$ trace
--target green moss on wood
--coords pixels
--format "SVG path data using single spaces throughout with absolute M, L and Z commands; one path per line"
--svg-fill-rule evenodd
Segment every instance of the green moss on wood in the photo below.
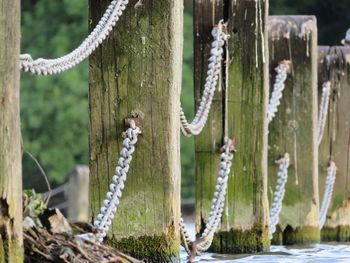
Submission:
M 338 241 L 338 227 L 324 227 L 321 232 L 321 240 L 327 242 Z
M 350 240 L 350 225 L 342 225 L 344 226 L 330 227 L 323 227 L 322 231 L 321 232 L 321 237 L 322 241 L 327 242 L 349 242 Z
M 322 91 L 322 86 L 325 81 L 330 81 L 332 89 L 329 105 L 329 111 L 325 127 L 323 139 L 319 149 L 319 171 L 320 193 L 323 194 L 327 175 L 326 170 L 330 159 L 335 160 L 337 167 L 337 175 L 333 191 L 331 202 L 328 210 L 326 223 L 321 232 L 323 241 L 333 241 L 348 242 L 350 236 L 349 232 L 350 220 L 348 216 L 350 211 L 350 188 L 348 182 L 348 177 L 350 170 L 348 154 L 349 146 L 348 141 L 350 129 L 350 113 L 349 111 L 350 91 L 349 87 L 350 83 L 350 47 L 343 47 L 336 46 L 332 47 L 319 47 L 319 55 L 318 73 L 319 79 L 318 95 L 321 99 Z
M 264 228 L 258 225 L 257 225 L 248 230 L 232 229 L 229 231 L 222 231 L 215 234 L 212 245 L 210 251 L 218 253 L 255 253 L 269 250 L 268 249 L 270 244 L 267 227 Z
M 96 52 L 90 56 L 90 84 L 89 95 L 90 117 L 90 197 L 91 213 L 94 218 L 99 210 L 115 171 L 116 159 L 122 146 L 122 133 L 125 129 L 124 120 L 133 112 L 138 112 L 142 120 L 142 134 L 139 138 L 130 168 L 118 211 L 108 235 L 109 242 L 128 253 L 157 262 L 178 254 L 179 248 L 179 233 L 177 225 L 179 221 L 180 184 L 179 123 L 178 118 L 181 81 L 182 35 L 182 3 L 174 0 L 165 1 L 153 0 L 144 1 L 138 8 L 133 8 L 138 0 L 131 0 L 126 10 L 111 34 Z M 109 1 L 98 1 L 90 0 L 90 14 L 92 28 L 99 20 Z M 168 225 L 177 226 L 170 231 Z
M 276 230 L 271 241 L 271 244 L 276 245 L 282 245 L 283 243 L 283 233 L 281 229 L 280 225 L 277 225 L 276 228 Z
M 0 0 L 0 19 L 1 23 L 0 28 L 0 125 L 0 143 L 1 147 L 0 152 L 0 262 L 19 263 L 23 262 L 22 231 L 22 175 L 21 158 L 22 154 L 21 149 L 20 119 L 19 106 L 19 67 L 18 63 L 19 59 L 20 41 L 20 0 Z
M 219 168 L 219 151 L 224 134 L 222 113 L 226 113 L 227 119 L 228 136 L 235 138 L 236 146 L 238 151 L 233 161 L 232 172 L 229 176 L 226 209 L 222 219 L 222 228 L 214 238 L 211 250 L 222 253 L 251 253 L 261 251 L 268 247 L 269 243 L 266 218 L 268 213 L 267 191 L 266 187 L 267 175 L 265 167 L 267 150 L 267 138 L 265 129 L 266 113 L 266 101 L 268 91 L 264 75 L 267 71 L 267 64 L 262 62 L 263 43 L 262 35 L 256 35 L 255 27 L 250 26 L 255 23 L 256 5 L 254 1 L 238 1 L 229 5 L 228 15 L 236 18 L 230 20 L 228 32 L 236 31 L 245 33 L 233 35 L 229 42 L 230 57 L 228 81 L 228 96 L 223 92 L 216 92 L 216 96 L 208 123 L 203 132 L 196 141 L 196 199 L 196 220 L 198 232 L 203 229 L 208 219 L 215 185 L 216 174 Z M 199 37 L 196 41 L 203 42 L 208 45 L 211 38 L 209 30 L 212 26 L 212 5 L 207 1 L 196 1 L 196 29 Z M 204 43 L 200 43 L 195 62 L 196 67 L 195 72 L 203 72 L 203 64 L 202 57 L 206 57 L 208 50 L 202 48 Z M 261 7 L 262 19 L 257 26 L 265 27 L 266 1 L 261 1 Z M 196 81 L 196 95 L 200 94 L 202 85 L 205 78 L 199 77 Z M 221 16 L 225 13 L 220 6 L 215 8 L 215 12 L 221 9 Z M 205 17 L 200 13 L 205 9 L 209 17 Z M 228 104 L 226 110 L 222 102 L 226 100 Z M 256 54 L 251 52 L 256 50 L 256 44 L 258 49 Z
M 282 231 L 277 231 L 272 240 L 273 244 L 281 244 L 281 240 L 284 245 L 314 243 L 320 241 L 320 232 L 318 227 L 319 215 L 318 171 L 317 167 L 318 153 L 318 148 L 315 138 L 317 111 L 317 77 L 317 39 L 315 18 L 310 16 L 270 16 L 268 26 L 269 36 L 270 82 L 274 83 L 276 74 L 274 69 L 280 61 L 288 59 L 292 64 L 292 70 L 285 82 L 286 86 L 275 118 L 269 125 L 269 150 L 268 155 L 269 189 L 274 190 L 276 185 L 278 168 L 275 161 L 287 151 L 290 155 L 291 162 L 288 172 L 288 176 L 282 210 L 279 217 L 282 226 L 289 226 Z
M 177 260 L 179 256 L 179 248 L 180 244 L 178 241 L 177 234 L 173 231 L 169 231 L 171 232 L 165 234 L 159 235 L 132 237 L 123 238 L 119 239 L 113 237 L 109 237 L 106 241 L 108 244 L 127 254 L 146 262 L 173 262 Z
M 3 240 L 1 234 L 0 236 L 0 263 L 6 263 L 10 262 L 11 263 L 20 263 L 24 261 L 23 254 L 23 247 L 17 239 L 11 241 L 5 240 Z
M 283 244 L 286 245 L 290 245 L 303 244 L 303 245 L 319 243 L 320 241 L 320 231 L 318 227 L 308 226 L 298 227 L 294 229 L 290 226 L 288 226 L 284 229 L 283 234 Z

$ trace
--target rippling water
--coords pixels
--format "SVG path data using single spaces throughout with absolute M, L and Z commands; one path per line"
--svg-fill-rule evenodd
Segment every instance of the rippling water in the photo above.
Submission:
M 194 262 L 211 262 L 224 263 L 231 262 L 244 263 L 248 262 L 273 263 L 312 263 L 317 262 L 326 263 L 350 263 L 350 245 L 338 244 L 320 244 L 306 248 L 289 247 L 281 246 L 271 246 L 270 252 L 252 255 L 224 255 L 209 253 L 205 253 L 197 257 Z M 182 248 L 181 253 L 181 262 L 187 262 L 187 257 L 186 253 Z M 194 235 L 194 224 L 189 224 L 187 225 L 192 238 Z

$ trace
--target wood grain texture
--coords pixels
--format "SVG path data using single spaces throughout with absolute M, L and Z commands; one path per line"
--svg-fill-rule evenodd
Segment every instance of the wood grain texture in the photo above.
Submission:
M 268 160 L 269 170 L 269 186 L 271 199 L 276 184 L 277 168 L 275 161 L 287 151 L 290 155 L 291 164 L 288 171 L 288 179 L 282 211 L 280 217 L 279 231 L 275 233 L 273 242 L 287 244 L 314 243 L 320 241 L 319 220 L 318 164 L 318 150 L 316 130 L 317 116 L 317 33 L 315 16 L 273 16 L 269 18 L 268 27 L 270 62 L 270 76 L 271 88 L 275 78 L 275 73 L 274 69 L 281 60 L 291 60 L 291 71 L 286 81 L 286 85 L 278 112 L 275 118 L 269 126 L 269 156 Z
M 196 232 L 199 233 L 203 230 L 208 219 L 211 207 L 211 203 L 215 189 L 217 173 L 219 169 L 220 159 L 220 150 L 223 140 L 223 94 L 222 87 L 218 87 L 222 82 L 222 78 L 214 95 L 213 101 L 207 123 L 201 134 L 195 137 L 196 183 Z M 223 18 L 223 1 L 194 0 L 194 71 L 195 103 L 197 109 L 200 103 L 207 75 L 208 65 L 208 61 L 210 54 L 211 44 L 213 40 L 211 33 L 213 26 L 217 25 Z
M 0 104 L 0 143 L 1 147 L 0 152 L 0 263 L 11 262 L 23 262 L 22 220 L 22 174 L 21 159 L 22 155 L 20 125 L 19 98 L 19 82 L 20 22 L 20 0 L 0 0 Z
M 122 144 L 121 134 L 125 130 L 124 119 L 133 114 L 138 115 L 142 121 L 142 133 L 137 144 L 119 208 L 108 236 L 108 242 L 125 252 L 152 262 L 168 262 L 179 253 L 180 182 L 179 115 L 182 51 L 182 2 L 174 0 L 144 0 L 135 5 L 138 1 L 132 0 L 111 35 L 90 59 L 90 163 L 91 181 L 90 194 L 92 217 L 96 215 L 111 181 Z M 90 0 L 91 29 L 101 17 L 109 1 Z
M 266 113 L 268 86 L 266 52 L 266 44 L 265 25 L 267 14 L 267 1 L 233 0 L 231 1 L 214 1 L 216 5 L 206 1 L 197 1 L 196 25 L 195 29 L 197 52 L 196 57 L 196 98 L 200 98 L 201 86 L 204 82 L 203 75 L 206 63 L 203 58 L 208 56 L 208 49 L 203 48 L 203 44 L 208 45 L 211 26 L 210 21 L 218 21 L 223 16 L 228 22 L 228 32 L 231 36 L 228 46 L 229 50 L 229 59 L 223 70 L 223 76 L 228 66 L 228 82 L 227 93 L 224 85 L 216 95 L 209 121 L 204 132 L 196 141 L 197 179 L 196 183 L 197 197 L 197 233 L 202 229 L 207 221 L 212 197 L 215 187 L 216 174 L 218 170 L 220 148 L 226 131 L 228 136 L 235 139 L 237 151 L 229 178 L 227 200 L 221 226 L 214 238 L 211 250 L 220 253 L 247 253 L 261 251 L 269 246 L 267 222 L 268 214 L 266 157 L 267 159 L 267 136 Z M 227 122 L 225 126 L 224 115 L 227 115 Z M 227 109 L 224 105 L 227 100 Z M 222 79 L 222 85 L 226 79 Z
M 344 242 L 350 240 L 350 178 L 349 155 L 350 114 L 349 110 L 350 92 L 350 47 L 319 47 L 318 51 L 319 55 L 318 73 L 319 77 L 318 93 L 320 99 L 322 95 L 322 84 L 326 81 L 331 81 L 331 94 L 327 121 L 322 142 L 320 146 L 319 153 L 320 189 L 320 201 L 323 197 L 327 167 L 329 160 L 333 160 L 336 164 L 337 168 L 337 175 L 332 198 L 329 209 L 325 225 L 321 232 L 323 241 L 339 241 Z

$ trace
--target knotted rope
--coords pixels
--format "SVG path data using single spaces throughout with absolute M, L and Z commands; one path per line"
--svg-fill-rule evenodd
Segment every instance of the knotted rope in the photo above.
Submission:
M 132 160 L 132 154 L 134 153 L 136 144 L 138 139 L 138 136 L 141 132 L 132 120 L 130 123 L 130 127 L 125 133 L 125 138 L 123 142 L 123 147 L 120 152 L 120 156 L 115 170 L 115 174 L 112 179 L 113 182 L 109 185 L 109 190 L 106 195 L 106 199 L 104 201 L 96 220 L 95 219 L 94 225 L 97 230 L 97 234 L 93 234 L 91 233 L 79 236 L 82 238 L 87 239 L 91 241 L 98 242 L 102 242 L 106 235 L 112 223 L 112 221 L 116 213 L 122 193 L 129 169 L 130 164 Z
M 24 54 L 20 55 L 20 68 L 26 72 L 30 72 L 37 75 L 49 75 L 58 74 L 74 67 L 87 58 L 108 36 L 124 11 L 129 0 L 113 0 L 110 4 L 98 24 L 86 39 L 77 48 L 67 55 L 54 59 L 45 59 L 41 58 L 34 60 L 33 59 L 30 54 Z
M 224 208 L 225 198 L 227 190 L 227 184 L 228 178 L 230 171 L 235 150 L 234 146 L 234 142 L 226 137 L 222 150 L 220 166 L 220 169 L 217 175 L 217 179 L 216 188 L 212 201 L 211 210 L 208 221 L 204 230 L 200 237 L 197 240 L 193 241 L 190 240 L 189 235 L 186 229 L 183 219 L 181 219 L 180 224 L 180 231 L 181 235 L 182 243 L 187 253 L 193 257 L 199 252 L 206 251 L 210 246 L 212 242 L 215 232 L 218 227 L 221 220 L 222 215 Z
M 211 45 L 210 57 L 208 61 L 209 62 L 206 80 L 202 97 L 200 103 L 199 107 L 193 120 L 190 124 L 188 122 L 182 107 L 180 107 L 180 115 L 181 129 L 183 134 L 187 137 L 200 134 L 207 121 L 209 113 L 211 107 L 214 94 L 222 67 L 222 60 L 224 51 L 223 47 L 228 36 L 225 32 L 225 26 L 222 20 L 218 25 L 212 29 L 212 35 L 214 39 Z
M 334 162 L 332 161 L 331 160 L 327 169 L 327 175 L 325 185 L 324 194 L 320 211 L 320 220 L 319 218 L 320 224 L 320 229 L 322 229 L 325 223 L 326 219 L 327 212 L 329 207 L 333 192 L 334 185 L 336 177 L 336 172 L 337 168 Z
M 278 224 L 279 220 L 279 215 L 282 209 L 282 204 L 285 193 L 285 187 L 288 177 L 288 169 L 290 162 L 290 158 L 288 153 L 284 153 L 286 154 L 280 159 L 275 162 L 279 165 L 279 168 L 277 178 L 277 182 L 274 194 L 273 202 L 270 211 L 269 227 L 269 231 L 270 239 L 272 239 L 272 237 L 276 230 L 276 225 Z

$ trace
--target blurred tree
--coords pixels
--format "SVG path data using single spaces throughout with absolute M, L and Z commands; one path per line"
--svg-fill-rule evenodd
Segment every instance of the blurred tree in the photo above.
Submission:
M 44 167 L 53 185 L 61 183 L 66 180 L 66 176 L 76 163 L 88 163 L 88 99 L 87 95 L 88 85 L 88 78 L 87 61 L 76 68 L 58 76 L 33 76 L 27 73 L 22 73 L 21 90 L 21 117 L 24 146 L 24 150 L 32 153 Z M 41 57 L 54 58 L 65 54 L 77 46 L 87 34 L 87 5 L 85 1 L 69 0 L 60 1 L 36 0 L 22 2 L 22 53 L 28 52 L 35 58 Z M 46 190 L 45 184 L 36 165 L 28 156 L 24 154 L 23 161 L 24 188 L 35 188 L 39 190 Z
M 184 43 L 183 66 L 183 81 L 181 99 L 182 104 L 184 108 L 185 113 L 189 120 L 192 120 L 194 113 L 194 103 L 193 62 L 193 22 L 191 5 L 188 4 L 185 9 L 184 18 Z M 189 138 L 181 137 L 181 154 L 182 176 L 181 180 L 182 184 L 182 188 L 181 189 L 183 198 L 187 198 L 194 197 L 194 170 L 195 166 L 194 151 L 194 138 Z M 187 3 L 190 1 L 186 1 Z
M 270 3 L 270 13 L 276 15 L 316 15 L 318 23 L 319 45 L 340 45 L 340 41 L 344 38 L 347 29 L 350 28 L 350 18 L 349 14 L 350 0 L 340 0 L 336 1 L 332 0 L 272 0 Z

